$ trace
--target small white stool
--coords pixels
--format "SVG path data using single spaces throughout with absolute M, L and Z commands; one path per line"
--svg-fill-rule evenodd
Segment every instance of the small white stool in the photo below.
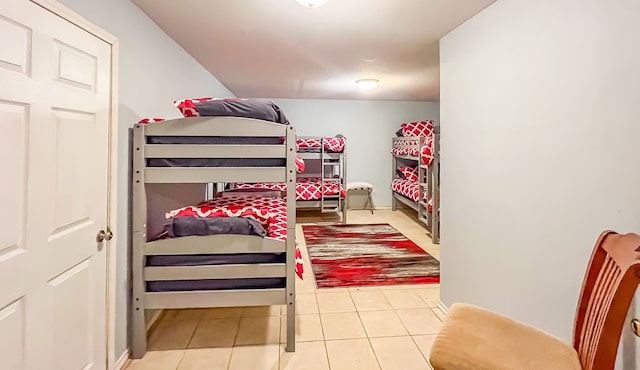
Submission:
M 353 191 L 351 190 L 362 191 L 367 191 L 368 197 L 367 201 L 365 204 L 365 209 L 368 202 L 369 204 L 372 215 L 374 213 L 373 206 L 372 197 L 373 185 L 370 183 L 362 181 L 353 181 L 351 182 L 347 182 L 347 191 Z

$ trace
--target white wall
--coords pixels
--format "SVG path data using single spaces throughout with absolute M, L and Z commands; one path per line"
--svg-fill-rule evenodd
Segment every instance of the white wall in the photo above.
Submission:
M 571 339 L 574 314 L 584 272 L 596 237 L 605 229 L 640 232 L 640 127 L 639 120 L 640 52 L 640 2 L 633 0 L 610 2 L 599 0 L 500 0 L 452 32 L 441 40 L 441 170 L 442 181 L 441 297 L 446 306 L 456 302 L 468 302 L 480 305 L 534 325 L 567 341 Z
M 408 102 L 386 101 L 346 100 L 282 99 L 273 99 L 283 110 L 290 122 L 296 126 L 297 136 L 330 136 L 342 133 L 347 139 L 347 180 L 361 180 L 371 182 L 375 188 L 373 195 L 374 204 L 378 207 L 391 207 L 391 158 L 390 154 L 392 138 L 402 122 L 431 119 L 439 123 L 439 104 L 434 102 Z
M 115 352 L 117 357 L 127 348 L 127 315 L 129 290 L 128 273 L 128 255 L 127 204 L 129 156 L 128 147 L 128 128 L 143 117 L 179 118 L 179 113 L 172 103 L 175 98 L 207 96 L 234 96 L 227 89 L 169 37 L 138 8 L 128 0 L 59 0 L 61 3 L 118 37 L 120 43 L 119 56 L 119 151 L 118 164 L 120 181 L 118 191 L 119 200 L 118 221 L 115 232 L 118 233 L 118 245 L 116 315 L 116 335 Z

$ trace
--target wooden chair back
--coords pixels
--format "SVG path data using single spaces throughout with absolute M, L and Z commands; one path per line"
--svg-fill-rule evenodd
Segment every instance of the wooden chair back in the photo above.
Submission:
M 640 235 L 634 234 L 626 234 L 622 235 L 611 231 L 605 231 L 599 237 L 594 248 L 583 283 L 577 311 L 574 332 L 574 345 L 584 370 L 605 370 L 614 369 L 615 360 L 622 331 L 625 324 L 625 318 L 636 290 L 640 282 Z

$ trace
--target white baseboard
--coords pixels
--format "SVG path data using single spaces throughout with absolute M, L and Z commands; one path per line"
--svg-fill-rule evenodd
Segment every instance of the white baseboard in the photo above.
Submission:
M 125 368 L 128 364 L 130 360 L 130 353 L 128 349 L 126 349 L 115 363 L 113 369 L 114 370 L 120 370 Z
M 437 304 L 439 309 L 446 315 L 448 312 L 448 307 L 439 299 L 438 298 Z
M 432 307 L 432 310 L 435 315 L 443 322 L 448 312 L 448 308 L 439 300 L 437 300 L 436 305 L 436 307 Z
M 130 361 L 130 349 L 126 349 L 122 354 L 118 360 L 114 364 L 113 370 L 120 370 L 126 368 L 126 367 Z M 158 321 L 163 311 L 162 309 L 155 311 L 153 315 L 149 320 L 146 325 L 146 332 L 149 333 L 150 331 Z

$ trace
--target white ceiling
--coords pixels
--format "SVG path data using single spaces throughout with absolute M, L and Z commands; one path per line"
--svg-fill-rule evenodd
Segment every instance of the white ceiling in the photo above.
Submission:
M 316 8 L 304 8 L 294 0 L 132 0 L 166 32 L 238 97 L 408 100 L 439 100 L 439 65 L 438 40 L 457 26 L 495 0 L 330 0 L 323 6 Z M 363 78 L 375 78 L 380 80 L 379 86 L 371 91 L 359 91 L 354 81 Z

